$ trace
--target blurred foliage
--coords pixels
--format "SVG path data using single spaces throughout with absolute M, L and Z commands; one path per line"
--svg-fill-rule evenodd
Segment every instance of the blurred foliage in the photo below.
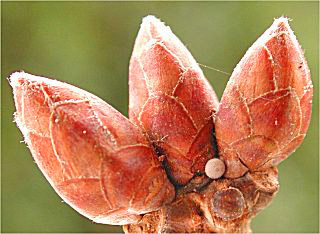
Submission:
M 153 14 L 165 21 L 189 48 L 198 62 L 230 73 L 249 47 L 271 24 L 274 18 L 283 15 L 288 16 L 293 20 L 291 24 L 303 48 L 311 70 L 315 90 L 312 122 L 306 138 L 301 147 L 287 160 L 279 166 L 281 189 L 271 205 L 253 220 L 253 232 L 318 232 L 319 183 L 318 179 L 319 111 L 318 81 L 319 67 L 319 50 L 318 46 L 319 22 L 318 2 L 2 2 L 2 71 L 1 75 L 2 91 L 2 215 L 2 232 L 122 232 L 121 227 L 95 224 L 80 215 L 63 202 L 53 190 L 37 168 L 26 145 L 19 143 L 24 139 L 12 120 L 14 109 L 12 94 L 6 79 L 9 74 L 16 70 L 24 70 L 33 74 L 55 78 L 75 85 L 98 95 L 126 115 L 128 103 L 128 65 L 135 38 L 142 19 L 145 15 Z M 229 77 L 214 70 L 204 68 L 204 72 L 220 98 Z

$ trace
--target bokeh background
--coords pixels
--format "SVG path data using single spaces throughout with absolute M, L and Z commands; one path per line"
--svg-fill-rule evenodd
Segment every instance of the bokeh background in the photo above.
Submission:
M 97 95 L 127 115 L 128 97 L 128 65 L 134 42 L 142 17 L 153 14 L 165 21 L 187 46 L 199 63 L 230 73 L 250 46 L 272 22 L 274 18 L 284 15 L 292 19 L 291 25 L 303 48 L 311 70 L 315 90 L 312 121 L 306 138 L 301 147 L 287 160 L 279 166 L 281 189 L 271 205 L 253 220 L 252 228 L 254 232 L 319 232 L 319 226 L 319 176 L 319 131 L 319 95 L 318 91 L 319 57 L 318 39 L 319 31 L 319 15 L 317 2 L 2 2 L 2 32 L 1 36 L 2 52 L 2 70 L 1 74 L 2 94 L 2 160 L 1 164 L 2 174 L 2 232 L 122 232 L 121 227 L 95 224 L 80 215 L 62 201 L 49 185 L 36 166 L 26 145 L 20 143 L 23 139 L 21 134 L 13 122 L 14 105 L 11 90 L 6 79 L 11 72 L 22 69 L 30 73 L 58 79 L 85 89 Z M 228 76 L 211 69 L 202 68 L 220 98 L 228 80 Z

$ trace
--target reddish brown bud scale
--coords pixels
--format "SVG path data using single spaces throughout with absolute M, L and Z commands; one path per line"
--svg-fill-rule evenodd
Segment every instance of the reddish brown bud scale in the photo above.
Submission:
M 139 129 L 113 108 L 95 96 L 73 86 L 60 82 L 19 72 L 12 74 L 9 79 L 13 89 L 17 111 L 15 115 L 15 120 L 22 131 L 35 160 L 43 173 L 57 193 L 70 205 L 80 213 L 98 223 L 115 224 L 121 224 L 134 223 L 140 220 L 140 214 L 152 211 L 171 201 L 174 196 L 174 189 L 167 177 L 165 172 L 160 164 L 154 151 Z
M 203 172 L 206 161 L 214 156 L 215 152 L 212 146 L 214 141 L 212 133 L 213 129 L 212 116 L 218 107 L 218 100 L 213 90 L 190 53 L 176 36 L 161 22 L 153 16 L 149 16 L 144 19 L 136 40 L 130 63 L 129 76 L 130 99 L 129 116 L 137 125 L 141 126 L 160 151 L 165 155 L 170 174 L 176 183 L 185 184 L 191 179 L 196 172 Z
M 168 27 L 150 15 L 144 19 L 136 41 L 130 64 L 130 102 L 129 113 L 132 123 L 109 105 L 91 94 L 67 84 L 19 72 L 12 74 L 9 79 L 13 89 L 16 107 L 15 120 L 23 133 L 36 162 L 52 186 L 63 199 L 80 213 L 96 222 L 111 224 L 128 224 L 123 229 L 129 233 L 161 233 L 165 232 L 232 233 L 251 233 L 250 220 L 270 203 L 279 189 L 277 165 L 294 151 L 303 140 L 310 121 L 312 96 L 312 85 L 309 71 L 301 49 L 285 18 L 280 18 L 255 42 L 235 69 L 225 91 L 217 114 L 218 101 L 214 92 L 190 53 Z M 171 176 L 175 189 L 166 176 Z M 217 153 L 215 134 L 219 151 Z
M 313 89 L 308 67 L 299 44 L 290 27 L 286 18 L 278 18 L 273 24 L 251 47 L 235 69 L 228 83 L 220 104 L 215 123 L 217 140 L 220 156 L 225 160 L 227 167 L 226 177 L 235 178 L 242 176 L 248 170 L 259 170 L 276 165 L 290 155 L 301 143 L 306 133 L 311 118 L 312 98 Z

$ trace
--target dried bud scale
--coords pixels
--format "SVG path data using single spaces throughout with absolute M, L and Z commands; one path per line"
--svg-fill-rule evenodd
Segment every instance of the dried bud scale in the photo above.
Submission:
M 97 97 L 71 85 L 21 72 L 14 73 L 8 78 L 13 89 L 16 108 L 15 120 L 21 130 L 37 164 L 53 188 L 66 202 L 80 213 L 98 223 L 122 225 L 126 233 L 210 232 L 251 233 L 250 220 L 268 205 L 279 189 L 277 165 L 286 158 L 300 145 L 307 131 L 311 116 L 312 86 L 309 70 L 301 49 L 290 27 L 286 18 L 279 18 L 250 48 L 235 69 L 228 83 L 220 104 L 213 90 L 190 53 L 169 28 L 153 16 L 149 16 L 144 19 L 136 40 L 130 63 L 129 74 L 130 97 L 129 120 L 109 105 Z

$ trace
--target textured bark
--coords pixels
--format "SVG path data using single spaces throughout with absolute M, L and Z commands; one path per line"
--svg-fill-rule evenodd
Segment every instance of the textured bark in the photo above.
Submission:
M 201 186 L 196 186 L 190 191 L 182 191 L 171 204 L 165 206 L 157 211 L 144 215 L 142 219 L 138 224 L 126 225 L 123 228 L 126 233 L 184 233 L 188 232 L 199 233 L 218 232 L 222 233 L 227 232 L 236 233 L 234 232 L 251 233 L 250 224 L 251 220 L 256 214 L 267 206 L 278 191 L 279 186 L 277 178 L 278 173 L 276 168 L 270 168 L 262 172 L 250 172 L 241 178 L 233 179 L 221 179 L 210 181 L 211 183 L 205 187 Z

